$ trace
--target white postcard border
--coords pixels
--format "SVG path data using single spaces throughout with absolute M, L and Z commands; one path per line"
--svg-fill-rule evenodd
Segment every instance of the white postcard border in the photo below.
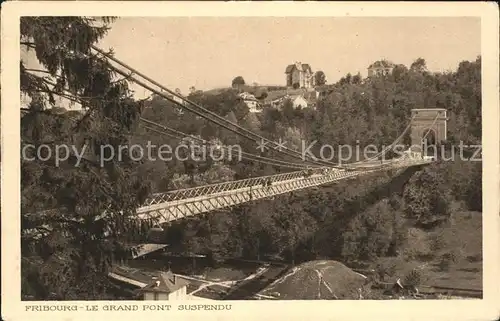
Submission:
M 413 319 L 488 320 L 500 317 L 499 272 L 500 261 L 499 174 L 499 43 L 499 12 L 496 3 L 453 3 L 433 2 L 407 3 L 359 2 L 355 3 L 311 2 L 163 2 L 61 1 L 3 2 L 1 11 L 2 41 L 2 112 L 2 278 L 2 318 L 7 320 L 28 319 L 46 320 L 53 319 L 146 319 L 184 318 L 188 320 L 199 319 L 282 319 L 371 319 L 394 320 Z M 272 16 L 393 17 L 397 16 L 416 17 L 474 16 L 481 18 L 483 121 L 483 288 L 484 300 L 408 301 L 215 301 L 214 304 L 232 305 L 230 311 L 180 311 L 175 308 L 182 304 L 203 304 L 194 301 L 171 303 L 172 309 L 168 312 L 103 312 L 103 306 L 133 304 L 139 307 L 154 304 L 148 302 L 126 301 L 104 302 L 98 301 L 20 302 L 20 211 L 19 116 L 19 17 L 25 15 L 134 16 Z M 99 312 L 25 312 L 27 306 L 36 304 L 52 306 L 59 305 L 98 306 Z

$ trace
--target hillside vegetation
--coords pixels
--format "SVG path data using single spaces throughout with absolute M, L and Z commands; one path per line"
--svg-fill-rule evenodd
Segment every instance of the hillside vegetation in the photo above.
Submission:
M 256 152 L 254 143 L 186 112 L 180 114 L 177 107 L 158 96 L 146 101 L 133 101 L 125 78 L 116 80 L 101 57 L 90 54 L 89 46 L 104 36 L 112 19 L 105 18 L 97 27 L 95 19 L 76 17 L 24 18 L 21 22 L 21 44 L 37 51 L 37 58 L 57 82 L 55 86 L 48 83 L 45 76 L 36 76 L 21 64 L 21 91 L 31 98 L 21 122 L 22 144 L 80 144 L 87 141 L 91 147 L 81 166 L 75 166 L 75 157 L 70 157 L 61 164 L 55 164 L 54 159 L 29 161 L 23 159 L 21 168 L 22 202 L 22 297 L 40 299 L 107 299 L 112 291 L 105 276 L 113 261 L 123 257 L 130 242 L 145 241 L 144 227 L 129 223 L 136 207 L 151 193 L 223 181 L 278 173 L 283 170 L 272 166 L 234 160 L 196 162 L 192 161 L 135 160 L 125 151 L 120 161 L 113 159 L 100 166 L 98 160 L 102 155 L 99 146 L 108 144 L 116 148 L 125 144 L 169 144 L 174 147 L 181 142 L 138 126 L 140 116 L 206 140 L 230 145 L 239 144 L 244 151 Z M 293 193 L 243 205 L 234 209 L 176 222 L 161 237 L 179 251 L 205 253 L 215 258 L 231 256 L 250 258 L 273 256 L 295 263 L 317 259 L 332 259 L 349 264 L 376 261 L 388 257 L 423 261 L 426 251 L 410 256 L 407 249 L 413 235 L 425 234 L 428 238 L 447 224 L 460 221 L 460 211 L 482 211 L 481 163 L 456 160 L 433 164 L 415 173 L 404 187 L 396 188 L 400 172 L 376 174 L 360 179 Z M 259 116 L 249 113 L 245 104 L 237 102 L 236 91 L 225 91 L 210 95 L 194 91 L 190 99 L 233 122 L 272 139 L 284 138 L 291 146 L 299 146 L 300 140 L 317 141 L 321 144 L 383 145 L 392 142 L 407 125 L 411 108 L 446 108 L 449 113 L 449 143 L 481 144 L 481 63 L 479 59 L 460 63 L 456 71 L 448 73 L 426 72 L 425 61 L 418 59 L 409 67 L 399 66 L 388 76 L 369 79 L 348 75 L 332 86 L 333 92 L 318 102 L 317 109 L 293 109 L 289 102 L 279 109 L 268 108 Z M 85 109 L 93 112 L 76 123 L 68 115 L 46 107 L 55 107 L 55 93 L 82 101 Z M 443 260 L 442 269 L 453 268 L 464 256 L 447 253 L 454 245 L 444 245 L 443 252 L 431 251 L 435 257 L 426 260 Z M 65 209 L 46 216 L 28 214 L 48 208 Z M 36 227 L 46 233 L 46 237 L 38 238 L 27 232 Z M 470 250 L 471 261 L 481 262 L 480 252 Z M 480 233 L 471 233 L 471 238 L 463 241 L 477 244 Z M 262 153 L 268 157 L 283 158 L 273 150 Z M 444 243 L 456 237 L 443 234 Z M 97 220 L 105 209 L 107 216 Z
M 462 161 L 458 158 L 452 161 L 439 162 L 413 174 L 404 188 L 389 196 L 384 191 L 392 182 L 393 176 L 381 174 L 355 181 L 343 182 L 313 190 L 302 191 L 244 205 L 230 212 L 225 211 L 192 221 L 179 223 L 168 231 L 167 241 L 188 252 L 205 252 L 215 256 L 241 256 L 249 258 L 279 255 L 290 261 L 300 261 L 322 258 L 340 259 L 344 262 L 375 261 L 382 257 L 405 256 L 410 231 L 420 231 L 429 236 L 443 224 L 448 224 L 454 215 L 459 222 L 461 211 L 481 211 L 481 162 Z M 418 59 L 409 69 L 400 65 L 390 75 L 368 79 L 348 75 L 334 85 L 335 91 L 319 102 L 317 109 L 294 109 L 287 102 L 280 110 L 267 107 L 262 115 L 249 114 L 245 104 L 235 104 L 234 94 L 229 91 L 216 95 L 194 95 L 190 98 L 211 110 L 265 136 L 277 139 L 282 136 L 288 142 L 298 142 L 302 139 L 331 144 L 387 145 L 395 139 L 408 123 L 411 108 L 446 108 L 449 114 L 449 143 L 480 144 L 481 131 L 480 58 L 473 62 L 462 62 L 453 73 L 433 73 L 426 71 L 425 61 Z M 251 152 L 253 145 L 231 133 L 200 120 L 188 120 L 188 115 L 182 115 L 178 129 L 209 139 L 219 138 L 226 144 L 238 143 Z M 223 166 L 234 173 L 234 179 L 276 173 L 280 170 L 264 165 L 226 162 Z M 143 114 L 175 127 L 175 118 L 164 114 L 170 112 L 169 103 L 158 98 L 151 101 L 151 108 Z M 209 167 L 196 163 L 187 175 L 200 175 Z M 164 139 L 148 133 L 154 139 Z M 159 171 L 154 177 L 162 177 Z

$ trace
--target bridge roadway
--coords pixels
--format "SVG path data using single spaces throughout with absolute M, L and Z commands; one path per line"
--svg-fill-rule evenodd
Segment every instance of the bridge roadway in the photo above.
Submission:
M 148 205 L 138 208 L 137 212 L 139 219 L 151 219 L 155 220 L 157 224 L 161 224 L 191 216 L 237 205 L 249 201 L 271 197 L 292 191 L 321 185 L 344 179 L 352 178 L 362 174 L 366 174 L 382 170 L 387 170 L 422 165 L 431 162 L 427 160 L 415 159 L 400 159 L 383 162 L 378 161 L 354 165 L 351 170 L 345 170 L 331 169 L 325 174 L 316 174 L 306 177 L 300 176 L 300 172 L 292 173 L 291 178 L 283 177 L 284 179 L 273 182 L 270 186 L 254 181 L 251 186 L 238 187 L 238 181 L 234 182 L 236 185 L 231 189 L 229 185 L 228 189 L 197 196 L 165 201 L 159 201 L 155 204 Z M 217 183 L 212 186 L 216 187 Z
M 332 169 L 326 174 L 314 174 L 308 177 L 297 177 L 300 172 L 285 174 L 295 177 L 275 182 L 270 186 L 263 186 L 262 183 L 251 186 L 231 189 L 172 201 L 160 202 L 147 206 L 140 207 L 137 211 L 139 219 L 146 219 L 150 218 L 160 224 L 220 209 L 229 207 L 253 200 L 262 199 L 289 192 L 306 188 L 325 184 L 344 179 L 353 178 L 360 175 L 376 172 L 383 170 L 393 170 L 429 164 L 430 160 L 406 158 L 388 161 L 382 164 L 379 161 L 362 163 L 352 167 L 351 170 L 344 170 Z M 137 258 L 154 251 L 154 249 L 139 245 L 132 250 L 132 258 Z M 283 174 L 274 176 L 280 178 Z M 238 180 L 234 183 L 238 186 Z
M 253 186 L 240 188 L 184 199 L 161 203 L 142 207 L 137 210 L 138 217 L 142 219 L 146 219 L 151 216 L 150 213 L 154 212 L 158 213 L 171 207 L 175 208 L 183 207 L 189 212 L 187 213 L 179 211 L 181 213 L 171 212 L 168 218 L 164 217 L 164 220 L 157 223 L 163 223 L 181 218 L 177 214 L 184 216 L 201 213 L 236 204 L 255 199 L 259 199 L 268 196 L 272 196 L 284 193 L 283 187 L 293 184 L 301 185 L 304 187 L 313 186 L 307 183 L 312 180 L 316 180 L 321 178 L 325 175 L 318 174 L 314 174 L 306 178 L 297 178 L 275 182 L 270 186 Z M 235 200 L 231 198 L 234 194 L 239 195 L 245 200 L 237 199 Z M 203 207 L 197 208 L 193 203 L 200 203 Z M 211 199 L 216 199 L 216 205 L 210 202 Z M 351 177 L 360 173 L 352 172 Z M 230 199 L 231 204 L 227 204 L 227 199 Z
M 403 157 L 399 159 L 387 161 L 382 164 L 378 161 L 360 163 L 346 170 L 320 168 L 315 170 L 320 173 L 305 177 L 301 171 L 256 178 L 210 185 L 159 194 L 152 197 L 149 204 L 137 208 L 138 219 L 152 219 L 158 224 L 165 223 L 191 216 L 233 206 L 250 201 L 267 198 L 294 191 L 326 184 L 344 179 L 353 178 L 357 176 L 384 170 L 392 170 L 429 164 L 433 161 L 420 158 Z M 138 257 L 164 247 L 159 245 L 149 244 L 143 244 L 133 248 L 133 258 Z M 36 228 L 23 233 L 41 237 L 44 233 Z M 272 186 L 264 186 L 266 178 L 273 180 Z M 41 226 L 50 231 L 50 226 Z M 45 211 L 49 213 L 58 209 Z

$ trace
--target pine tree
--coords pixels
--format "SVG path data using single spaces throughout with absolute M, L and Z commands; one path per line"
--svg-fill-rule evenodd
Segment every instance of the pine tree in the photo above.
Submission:
M 38 147 L 44 144 L 49 145 L 54 153 L 55 145 L 64 145 L 81 151 L 85 145 L 86 154 L 77 167 L 77 159 L 74 154 L 58 164 L 53 155 L 46 161 L 21 159 L 22 207 L 21 211 L 22 245 L 22 293 L 24 298 L 33 298 L 38 300 L 59 299 L 104 299 L 108 291 L 107 272 L 114 259 L 118 259 L 129 253 L 129 243 L 140 231 L 141 225 L 131 218 L 138 204 L 143 202 L 149 191 L 149 186 L 137 179 L 137 163 L 132 161 L 126 151 L 118 157 L 100 164 L 101 146 L 110 145 L 118 152 L 118 145 L 127 145 L 129 136 L 135 129 L 141 109 L 140 104 L 132 99 L 126 81 L 118 79 L 110 70 L 106 61 L 91 51 L 91 46 L 105 35 L 114 18 L 60 17 L 22 17 L 21 22 L 21 48 L 33 52 L 44 71 L 30 69 L 21 61 L 21 91 L 30 101 L 21 120 L 21 147 L 31 144 Z M 79 103 L 86 114 L 78 118 L 54 112 L 57 95 Z

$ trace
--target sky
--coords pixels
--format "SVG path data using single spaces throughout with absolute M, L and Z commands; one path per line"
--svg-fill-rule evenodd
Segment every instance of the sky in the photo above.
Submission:
M 481 52 L 480 40 L 481 34 L 479 18 L 461 17 L 425 17 L 421 18 L 405 17 L 230 17 L 122 17 L 113 23 L 107 36 L 100 41 L 98 46 L 103 49 L 113 48 L 117 58 L 170 89 L 178 88 L 186 95 L 191 86 L 203 90 L 230 86 L 233 77 L 242 76 L 248 84 L 285 85 L 285 67 L 297 61 L 310 64 L 314 71 L 322 70 L 326 75 L 328 83 L 333 83 L 348 73 L 366 75 L 368 66 L 376 60 L 386 59 L 409 66 L 416 58 L 425 58 L 429 71 L 455 70 L 462 60 L 474 60 Z M 137 99 L 150 95 L 143 88 L 135 87 Z
M 393 18 L 389 17 L 375 18 L 323 17 L 168 17 L 149 18 L 123 17 L 114 23 L 110 32 L 98 45 L 104 49 L 113 48 L 117 58 L 171 89 L 178 88 L 185 94 L 192 85 L 201 90 L 230 86 L 233 78 L 240 75 L 249 83 L 285 85 L 285 67 L 297 61 L 310 64 L 314 71 L 323 70 L 327 77 L 327 81 L 333 83 L 348 73 L 366 75 L 366 68 L 373 62 L 383 58 L 409 66 L 415 59 L 421 57 L 426 60 L 428 68 L 433 71 L 455 70 L 461 60 L 474 60 L 480 53 L 480 19 L 456 17 L 434 18 Z

